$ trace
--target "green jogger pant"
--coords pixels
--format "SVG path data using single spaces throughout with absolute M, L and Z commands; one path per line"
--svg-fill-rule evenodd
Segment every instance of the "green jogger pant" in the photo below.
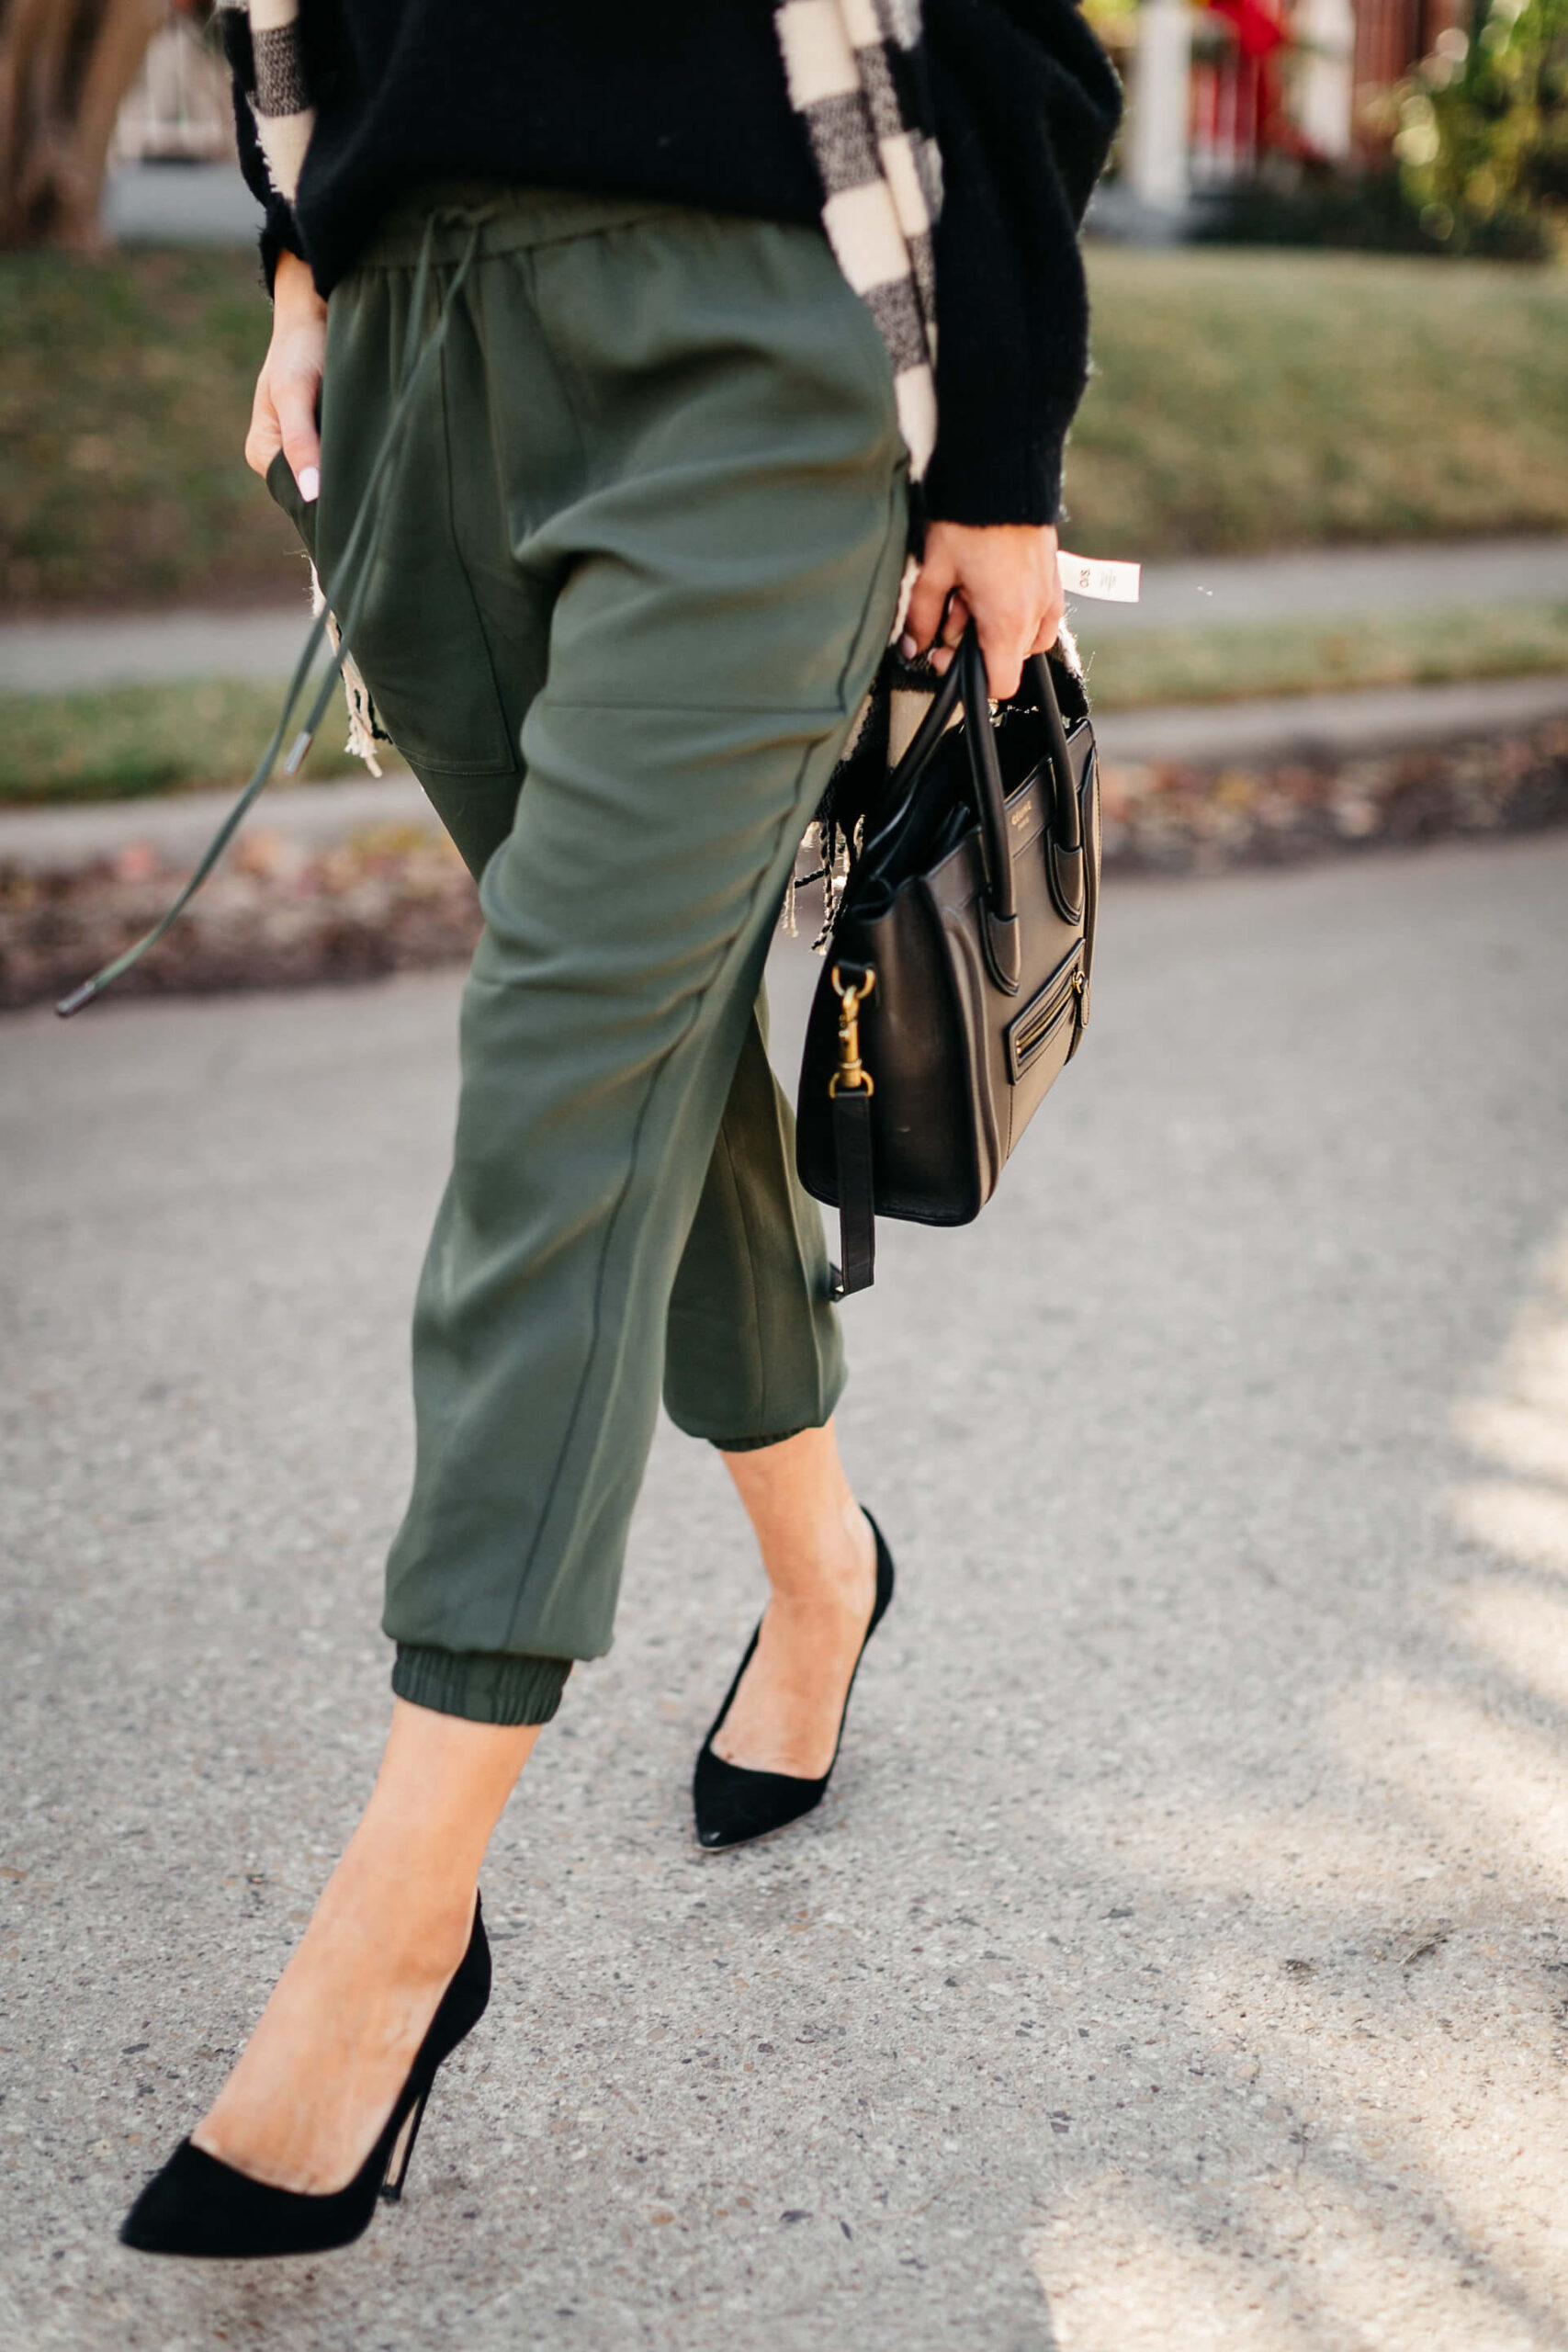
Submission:
M 628 1522 L 663 1394 L 673 1419 L 693 1435 L 739 1446 L 827 1421 L 844 1376 L 818 1215 L 794 1176 L 792 1117 L 768 1068 L 759 1001 L 763 961 L 794 855 L 891 629 L 905 547 L 907 487 L 888 361 L 875 324 L 816 232 L 649 203 L 493 187 L 405 203 L 330 301 L 317 560 L 331 582 L 391 410 L 422 237 L 432 238 L 431 307 L 477 235 L 433 385 L 411 416 L 354 650 L 391 733 L 479 881 L 484 928 L 463 998 L 455 1160 L 419 1286 L 412 1339 L 417 1442 L 413 1493 L 389 1561 L 385 1628 L 398 1645 L 393 1688 L 413 1702 L 482 1722 L 545 1721 L 573 1661 L 608 1649 Z

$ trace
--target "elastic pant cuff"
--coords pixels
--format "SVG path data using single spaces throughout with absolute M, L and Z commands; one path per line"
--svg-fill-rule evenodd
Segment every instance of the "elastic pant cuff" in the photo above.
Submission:
M 573 1660 L 545 1657 L 463 1653 L 399 1645 L 391 1679 L 393 1692 L 412 1704 L 475 1722 L 507 1726 L 546 1724 L 556 1714 Z
M 718 1439 L 709 1441 L 719 1452 L 738 1453 L 761 1450 L 779 1443 L 804 1432 L 806 1429 L 818 1424 L 807 1423 L 769 1435 Z

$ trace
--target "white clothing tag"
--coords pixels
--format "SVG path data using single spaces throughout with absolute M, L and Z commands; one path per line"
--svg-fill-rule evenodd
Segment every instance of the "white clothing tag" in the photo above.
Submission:
M 1141 567 L 1138 563 L 1088 560 L 1065 551 L 1058 551 L 1059 573 L 1064 589 L 1071 594 L 1100 601 L 1135 603 L 1139 601 Z

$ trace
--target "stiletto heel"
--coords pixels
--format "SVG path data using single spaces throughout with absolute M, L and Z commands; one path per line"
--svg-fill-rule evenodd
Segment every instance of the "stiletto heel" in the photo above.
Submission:
M 428 2100 L 428 2092 L 418 2099 L 405 2120 L 400 2139 L 394 2143 L 389 2156 L 388 2172 L 379 2192 L 385 2201 L 393 2203 L 400 2201 L 414 2146 Z
M 760 1623 L 696 1760 L 693 1792 L 698 1843 L 706 1850 L 717 1850 L 751 1841 L 789 1825 L 819 1804 L 828 1788 L 842 1740 L 850 1699 L 863 1652 L 892 1600 L 895 1578 L 893 1559 L 878 1525 L 868 1510 L 865 1514 L 875 1542 L 876 1577 L 874 1606 L 846 1694 L 832 1759 L 826 1773 L 817 1779 L 752 1770 L 728 1763 L 715 1753 L 712 1743 L 722 1726 L 758 1645 Z
M 438 2068 L 478 2023 L 488 2004 L 492 1970 L 478 1897 L 466 1956 L 449 1983 L 391 2111 L 358 2173 L 341 2189 L 324 2195 L 289 2191 L 258 2181 L 184 2140 L 137 2198 L 120 2230 L 121 2242 L 141 2252 L 220 2258 L 248 2258 L 321 2252 L 351 2243 L 367 2228 L 379 2198 L 400 2200 L 421 2122 Z

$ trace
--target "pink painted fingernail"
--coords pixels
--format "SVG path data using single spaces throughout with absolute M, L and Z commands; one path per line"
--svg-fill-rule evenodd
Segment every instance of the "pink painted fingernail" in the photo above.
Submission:
M 302 499 L 306 503 L 313 503 L 319 498 L 320 487 L 320 471 L 315 466 L 308 466 L 301 470 L 298 479 L 299 492 Z
M 916 641 L 909 632 L 906 631 L 899 639 L 897 650 L 900 656 L 905 662 L 912 662 L 916 657 L 918 650 Z

